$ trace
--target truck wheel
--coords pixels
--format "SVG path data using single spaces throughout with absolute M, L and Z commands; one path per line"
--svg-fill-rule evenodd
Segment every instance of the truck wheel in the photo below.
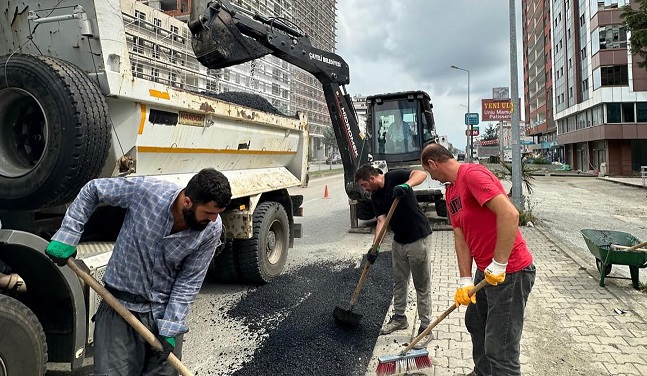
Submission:
M 248 240 L 240 240 L 235 243 L 238 250 L 238 260 L 243 278 L 253 283 L 267 283 L 280 275 L 286 262 L 289 244 L 289 223 L 287 214 L 282 205 L 276 202 L 262 202 L 254 212 L 253 225 L 253 237 Z
M 233 248 L 233 239 L 226 239 L 224 246 L 220 254 L 214 256 L 208 270 L 208 277 L 212 280 L 220 282 L 234 282 L 239 280 L 239 274 L 236 262 L 235 254 Z
M 17 300 L 5 295 L 0 294 L 0 376 L 22 375 L 27 376 L 41 376 L 45 374 L 47 358 L 47 349 L 46 338 L 41 325 L 36 316 L 23 304 Z
M 110 146 L 111 123 L 106 102 L 99 89 L 81 69 L 65 61 L 48 56 L 17 55 L 0 57 L 0 139 L 0 206 L 4 209 L 37 210 L 66 203 L 72 199 L 86 182 L 99 175 L 106 162 Z

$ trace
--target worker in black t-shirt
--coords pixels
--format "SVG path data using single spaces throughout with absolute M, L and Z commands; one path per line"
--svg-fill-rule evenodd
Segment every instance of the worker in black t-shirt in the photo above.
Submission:
M 429 325 L 431 312 L 430 263 L 430 258 L 426 239 L 432 232 L 427 218 L 417 201 L 412 187 L 425 182 L 427 175 L 423 170 L 409 170 L 403 169 L 390 171 L 384 174 L 379 170 L 370 165 L 363 165 L 356 171 L 355 178 L 356 182 L 365 190 L 371 193 L 371 198 L 377 217 L 376 238 L 385 222 L 387 214 L 395 198 L 400 197 L 399 205 L 394 212 L 390 222 L 390 226 L 394 236 L 392 248 L 392 258 L 394 313 L 390 320 L 382 329 L 380 334 L 388 334 L 398 330 L 407 329 L 408 323 L 405 314 L 409 279 L 412 275 L 417 295 L 417 307 L 420 320 L 419 334 Z M 368 262 L 375 262 L 377 254 L 367 254 Z

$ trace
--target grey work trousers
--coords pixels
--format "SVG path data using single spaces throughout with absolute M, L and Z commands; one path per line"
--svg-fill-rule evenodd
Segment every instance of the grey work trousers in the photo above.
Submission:
M 431 312 L 431 296 L 430 257 L 425 237 L 408 244 L 401 244 L 397 242 L 393 241 L 392 258 L 393 288 L 394 314 L 398 316 L 404 316 L 407 303 L 407 295 L 410 277 L 412 277 L 417 296 L 417 305 L 418 315 L 421 322 L 421 327 L 425 327 L 429 325 Z
M 94 344 L 94 376 L 177 376 L 178 374 L 174 367 L 148 344 L 123 318 L 106 303 L 102 300 L 95 317 Z M 159 334 L 151 312 L 144 313 L 132 312 L 153 334 Z M 175 355 L 180 358 L 181 354 L 183 335 L 176 337 Z
M 519 272 L 507 274 L 504 282 L 495 286 L 487 285 L 476 294 L 476 304 L 470 304 L 467 308 L 465 315 L 465 323 L 468 330 L 471 335 L 473 348 L 474 370 L 478 376 L 513 376 L 521 375 L 520 358 L 520 343 L 523 327 L 525 306 L 535 281 L 536 267 L 532 264 Z M 484 277 L 483 271 L 477 270 L 475 275 L 474 284 L 479 283 Z

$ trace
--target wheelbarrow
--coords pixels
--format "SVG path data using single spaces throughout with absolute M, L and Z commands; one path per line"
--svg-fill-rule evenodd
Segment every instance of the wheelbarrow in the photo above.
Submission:
M 596 259 L 596 267 L 600 274 L 600 286 L 605 287 L 605 277 L 610 278 L 623 278 L 621 277 L 609 277 L 613 265 L 625 265 L 629 266 L 632 283 L 634 289 L 640 289 L 639 282 L 639 268 L 643 268 L 647 267 L 647 250 L 638 248 L 647 245 L 647 242 L 642 242 L 631 234 L 622 231 L 606 230 L 582 229 L 581 233 L 586 243 L 589 250 Z

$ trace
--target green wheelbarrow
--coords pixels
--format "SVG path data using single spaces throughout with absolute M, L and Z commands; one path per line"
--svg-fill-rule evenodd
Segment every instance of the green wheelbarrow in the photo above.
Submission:
M 647 242 L 642 242 L 631 234 L 619 231 L 609 230 L 581 229 L 581 233 L 586 243 L 589 250 L 596 259 L 596 267 L 600 274 L 600 286 L 605 287 L 605 277 L 612 278 L 623 278 L 621 277 L 608 277 L 614 264 L 619 265 L 625 265 L 629 266 L 632 283 L 634 289 L 639 289 L 639 268 L 643 268 L 647 267 L 647 250 L 639 248 L 646 246 Z

